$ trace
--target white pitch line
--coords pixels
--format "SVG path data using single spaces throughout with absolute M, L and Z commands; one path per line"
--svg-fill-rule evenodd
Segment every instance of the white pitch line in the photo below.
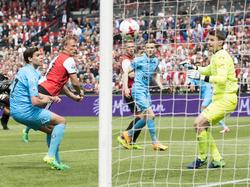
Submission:
M 244 178 L 246 179 L 235 180 L 223 182 L 212 183 L 204 185 L 196 186 L 199 187 L 211 187 L 220 186 L 228 184 L 236 184 L 237 183 L 250 181 L 250 178 Z
M 24 154 L 12 155 L 8 155 L 0 156 L 0 160 L 2 158 L 17 157 L 22 157 L 36 155 L 42 155 L 48 153 L 46 152 L 42 152 L 40 153 L 36 153 Z M 65 153 L 80 152 L 85 152 L 92 151 L 96 151 L 99 149 L 80 149 L 78 150 L 72 150 L 64 151 L 60 151 L 60 153 Z

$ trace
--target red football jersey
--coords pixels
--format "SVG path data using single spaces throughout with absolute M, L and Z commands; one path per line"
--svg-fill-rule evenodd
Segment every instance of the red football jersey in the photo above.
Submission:
M 76 73 L 76 67 L 74 59 L 70 56 L 64 53 L 60 53 L 58 56 L 53 59 L 49 65 L 49 67 L 44 77 L 39 81 L 39 85 L 43 87 L 45 89 L 51 94 L 49 95 L 55 96 L 59 95 L 64 85 L 68 82 L 69 76 L 71 74 Z
M 122 66 L 123 72 L 125 68 L 129 66 L 130 66 L 131 62 L 133 59 L 133 57 L 128 55 L 123 55 L 122 58 Z M 128 88 L 132 88 L 132 86 L 134 82 L 134 78 L 128 77 Z

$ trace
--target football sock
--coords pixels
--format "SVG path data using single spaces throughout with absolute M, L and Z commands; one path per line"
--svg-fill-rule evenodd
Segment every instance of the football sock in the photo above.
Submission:
M 61 162 L 59 151 L 59 145 L 56 151 L 55 158 L 58 163 L 62 163 Z
M 56 151 L 55 158 L 59 164 L 61 162 L 59 152 L 59 145 Z M 51 134 L 47 134 L 47 141 L 48 149 L 50 146 L 51 138 Z
M 134 124 L 136 124 L 139 119 L 140 121 L 140 118 L 138 117 L 134 119 L 130 122 L 130 123 L 126 130 L 127 131 L 133 128 Z
M 51 136 L 50 147 L 49 145 L 48 156 L 51 157 L 55 157 L 56 155 L 56 153 L 58 149 L 64 135 L 65 125 L 63 124 L 59 124 L 57 125 L 53 128 L 53 130 Z
M 132 136 L 133 138 L 135 131 L 141 130 L 145 125 L 145 120 L 143 119 L 141 119 L 137 121 L 135 125 L 134 125 L 132 129 L 128 130 L 128 134 L 131 138 Z
M 156 133 L 154 120 L 152 119 L 148 119 L 147 121 L 147 125 L 150 133 L 151 139 L 153 144 L 156 144 L 157 142 Z
M 27 133 L 28 134 L 31 128 L 30 127 L 26 127 L 25 129 L 25 133 Z
M 212 138 L 211 132 L 207 132 L 209 146 L 210 150 L 211 156 L 213 159 L 213 160 L 220 161 L 222 158 L 218 150 L 213 137 Z
M 136 118 L 132 121 L 130 123 L 126 130 L 127 131 L 133 128 L 133 127 L 137 122 L 138 121 L 141 119 L 138 117 Z M 134 136 L 132 137 L 132 141 L 135 143 L 141 131 L 141 129 L 139 129 L 134 132 Z
M 51 138 L 51 134 L 47 134 L 46 138 L 47 142 L 48 148 L 50 147 Z
M 199 133 L 197 137 L 198 145 L 198 149 L 199 153 L 198 158 L 203 161 L 206 159 L 207 155 L 207 150 L 208 140 L 207 142 L 208 137 L 207 137 L 208 135 L 206 130 L 203 130 L 200 134 Z
M 132 141 L 135 143 L 138 137 L 141 132 L 141 129 L 137 129 L 134 133 L 134 136 L 132 137 Z M 139 121 L 140 120 L 139 116 L 137 119 L 136 117 L 136 121 Z M 145 125 L 146 125 L 144 120 L 143 128 Z
M 2 125 L 4 129 L 7 129 L 7 125 L 9 120 L 10 115 L 8 114 L 3 113 L 2 115 L 1 122 Z

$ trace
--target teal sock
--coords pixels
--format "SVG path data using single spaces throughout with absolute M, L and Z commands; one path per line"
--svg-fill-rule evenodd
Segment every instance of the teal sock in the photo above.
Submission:
M 132 129 L 128 130 L 128 135 L 131 137 L 133 137 L 136 130 L 138 130 L 142 129 L 145 125 L 145 120 L 143 119 L 141 119 L 137 121 L 135 125 L 134 125 Z
M 147 121 L 147 125 L 150 133 L 151 139 L 153 144 L 157 143 L 156 133 L 154 120 L 152 119 L 148 119 Z
M 59 153 L 59 145 L 56 151 L 55 158 L 59 164 L 61 161 Z M 51 138 L 51 134 L 47 134 L 47 141 L 48 149 L 50 146 Z
M 59 145 L 56 151 L 55 158 L 58 163 L 62 163 L 61 162 L 59 151 Z
M 30 127 L 26 127 L 25 129 L 25 133 L 27 133 L 28 134 L 31 128 Z
M 48 152 L 48 156 L 53 157 L 57 156 L 56 155 L 57 149 L 59 152 L 59 146 L 62 140 L 64 133 L 65 125 L 63 124 L 59 124 L 54 127 L 51 135 L 51 139 Z
M 51 138 L 51 134 L 47 134 L 47 137 L 46 137 L 48 148 L 50 147 Z

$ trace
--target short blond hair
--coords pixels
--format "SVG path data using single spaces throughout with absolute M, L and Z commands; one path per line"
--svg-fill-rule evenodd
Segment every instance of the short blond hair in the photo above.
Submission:
M 72 40 L 76 40 L 74 41 L 78 42 L 78 37 L 74 35 L 67 35 L 63 38 L 62 43 L 62 47 L 66 46 L 68 42 L 68 41 Z

